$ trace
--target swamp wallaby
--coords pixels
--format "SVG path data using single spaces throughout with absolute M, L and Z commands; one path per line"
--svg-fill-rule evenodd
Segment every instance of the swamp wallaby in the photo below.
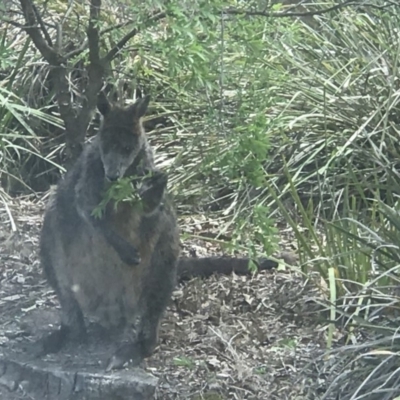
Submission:
M 93 141 L 86 146 L 78 160 L 59 183 L 46 208 L 40 242 L 40 254 L 42 266 L 49 282 L 57 294 L 61 307 L 61 327 L 41 342 L 45 353 L 58 351 L 67 340 L 86 341 L 86 328 L 83 315 L 96 318 L 100 324 L 108 328 L 126 329 L 130 331 L 130 339 L 121 346 L 109 361 L 107 369 L 118 368 L 131 359 L 135 365 L 151 355 L 157 343 L 159 322 L 171 296 L 175 284 L 180 245 L 176 217 L 171 201 L 166 193 L 167 175 L 155 169 L 152 150 L 149 145 L 141 122 L 149 103 L 149 97 L 141 98 L 132 105 L 124 108 L 109 103 L 105 96 L 100 92 L 98 106 L 103 118 L 100 129 Z M 143 207 L 138 209 L 128 202 L 119 202 L 116 209 L 112 201 L 107 204 L 103 218 L 95 218 L 92 213 L 101 201 L 104 190 L 121 177 L 146 176 L 138 191 Z M 153 175 L 147 177 L 149 170 Z

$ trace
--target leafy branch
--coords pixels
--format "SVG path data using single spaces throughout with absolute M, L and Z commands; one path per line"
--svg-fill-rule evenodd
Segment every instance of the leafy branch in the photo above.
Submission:
M 280 12 L 261 11 L 253 10 L 244 10 L 229 8 L 223 11 L 224 14 L 229 15 L 261 16 L 264 17 L 280 18 L 287 17 L 307 17 L 325 14 L 334 11 L 345 8 L 345 7 L 358 6 L 368 7 L 380 9 L 386 8 L 390 6 L 400 6 L 400 4 L 391 0 L 387 0 L 383 5 L 379 6 L 371 3 L 367 3 L 363 0 L 347 0 L 345 1 L 330 7 L 324 9 L 309 11 L 299 12 L 289 11 L 302 4 L 301 2 L 293 6 L 288 10 Z
M 92 215 L 96 218 L 102 218 L 109 203 L 113 203 L 115 211 L 121 202 L 128 202 L 134 207 L 143 208 L 142 200 L 137 190 L 137 183 L 143 183 L 144 179 L 151 177 L 153 175 L 153 171 L 149 170 L 147 174 L 140 176 L 135 175 L 122 178 L 115 182 L 113 182 L 107 187 L 102 196 L 100 203 L 96 206 L 92 212 Z
M 116 210 L 120 202 L 128 202 L 135 206 L 141 207 L 141 200 L 136 189 L 136 185 L 133 183 L 139 178 L 135 177 L 127 177 L 119 179 L 117 182 L 113 182 L 105 191 L 99 204 L 94 209 L 92 212 L 92 216 L 96 218 L 102 218 L 104 214 L 109 203 L 112 202 L 115 210 Z

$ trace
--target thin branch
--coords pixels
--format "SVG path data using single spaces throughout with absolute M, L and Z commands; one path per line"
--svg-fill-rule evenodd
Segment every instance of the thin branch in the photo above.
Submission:
M 331 7 L 325 9 L 303 12 L 290 12 L 286 11 L 280 12 L 275 12 L 253 11 L 247 10 L 229 9 L 225 10 L 223 14 L 236 15 L 258 16 L 279 18 L 286 17 L 305 17 L 310 16 L 319 15 L 340 9 L 346 7 L 358 5 L 362 5 L 359 1 L 347 0 L 343 2 Z
M 99 34 L 98 25 L 99 17 L 101 6 L 101 0 L 91 0 L 90 7 L 90 17 L 87 32 L 89 51 L 89 59 L 90 63 L 98 63 L 100 60 Z
M 117 43 L 108 53 L 104 58 L 106 62 L 108 62 L 114 59 L 118 52 L 123 48 L 125 44 L 139 32 L 137 28 L 134 28 Z
M 88 45 L 88 40 L 84 40 L 84 42 L 78 47 L 65 55 L 66 60 L 67 59 L 70 59 L 80 54 L 87 49 Z
M 107 63 L 111 61 L 116 55 L 121 48 L 134 36 L 140 32 L 137 28 L 133 29 L 116 44 L 103 59 Z M 86 39 L 79 47 L 73 50 L 64 56 L 67 60 L 78 55 L 85 51 L 88 46 L 88 42 Z M 126 26 L 134 22 L 130 20 L 107 28 L 100 31 L 99 34 L 101 36 L 108 33 Z M 167 15 L 164 13 L 159 13 L 149 20 L 152 22 L 155 22 L 165 17 Z
M 100 47 L 99 43 L 100 39 L 99 31 L 98 27 L 99 17 L 101 10 L 101 0 L 90 0 L 90 18 L 87 31 L 87 40 L 89 51 L 89 65 L 87 66 L 88 76 L 88 81 L 83 96 L 82 106 L 79 112 L 76 123 L 78 128 L 74 134 L 70 139 L 75 141 L 80 144 L 83 143 L 88 124 L 89 124 L 92 117 L 92 112 L 96 106 L 97 97 L 102 85 L 106 65 L 104 59 L 100 59 Z
M 32 2 L 31 0 L 20 0 L 21 8 L 22 8 L 26 24 L 25 24 L 23 28 L 31 38 L 37 48 L 48 63 L 53 66 L 58 66 L 62 65 L 65 61 L 63 57 L 56 52 L 55 52 L 53 48 L 48 45 L 42 35 L 40 30 L 37 26 L 37 22 Z
M 37 9 L 36 5 L 33 2 L 32 4 L 32 8 L 35 14 L 37 20 L 45 38 L 47 42 L 47 43 L 51 48 L 52 44 L 53 46 L 51 38 L 46 28 L 43 20 L 40 14 Z
M 63 119 L 67 134 L 67 142 L 76 129 L 76 121 L 75 112 L 72 105 L 71 93 L 67 74 L 66 59 L 47 43 L 43 36 L 44 34 L 38 26 L 37 15 L 39 14 L 34 12 L 35 7 L 32 0 L 19 0 L 25 21 L 23 28 L 32 40 L 35 46 L 39 51 L 44 59 L 54 68 L 51 69 L 52 77 L 52 81 L 54 82 L 57 101 L 61 117 Z
M 67 2 L 69 3 L 68 8 L 65 13 L 65 14 L 62 19 L 60 23 L 61 25 L 65 25 L 64 24 L 72 11 L 73 11 L 73 8 L 74 2 L 70 0 Z
M 107 28 L 101 31 L 100 30 L 100 35 L 103 35 L 112 31 L 128 25 L 132 23 L 134 21 L 129 20 L 124 22 Z
M 2 22 L 7 23 L 13 26 L 17 27 L 21 29 L 25 29 L 26 27 L 26 26 L 15 21 L 5 18 L 1 18 L 1 20 Z
M 78 55 L 85 51 L 88 45 L 88 40 L 85 40 L 79 47 L 66 54 L 64 58 L 69 59 Z M 126 22 L 115 25 L 100 31 L 99 35 L 101 36 L 108 33 L 121 28 L 128 25 L 132 23 L 132 21 L 126 21 Z
M 117 54 L 125 45 L 129 40 L 135 36 L 136 36 L 139 31 L 137 28 L 134 28 L 119 41 L 108 53 L 104 58 L 104 59 L 107 63 L 114 59 L 114 58 Z M 155 15 L 151 18 L 150 17 L 150 22 L 155 22 L 165 18 L 166 14 L 166 13 L 162 12 Z
M 61 53 L 62 51 L 62 43 L 63 35 L 61 23 L 56 26 L 56 39 L 55 44 L 53 47 L 57 52 Z

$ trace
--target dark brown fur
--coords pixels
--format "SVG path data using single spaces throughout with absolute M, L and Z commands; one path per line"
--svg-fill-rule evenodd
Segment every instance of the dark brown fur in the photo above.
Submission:
M 109 361 L 108 369 L 121 367 L 129 358 L 136 364 L 152 353 L 157 342 L 159 323 L 175 285 L 177 264 L 179 253 L 179 235 L 174 211 L 170 200 L 164 192 L 167 181 L 166 175 L 156 171 L 153 178 L 147 178 L 140 191 L 145 207 L 145 212 L 136 210 L 128 203 L 120 203 L 116 212 L 111 203 L 107 209 L 104 217 L 100 220 L 93 217 L 90 212 L 100 203 L 102 193 L 111 180 L 115 180 L 123 176 L 143 175 L 150 170 L 155 170 L 152 151 L 148 144 L 141 120 L 147 108 L 148 98 L 141 99 L 132 106 L 125 108 L 111 107 L 105 97 L 100 94 L 98 107 L 104 117 L 100 131 L 92 143 L 88 144 L 74 166 L 60 182 L 50 200 L 45 214 L 40 243 L 41 262 L 48 280 L 58 295 L 61 306 L 61 328 L 43 340 L 44 353 L 58 351 L 67 340 L 85 340 L 86 330 L 83 315 L 93 317 L 102 325 L 108 328 L 128 327 L 130 338 Z

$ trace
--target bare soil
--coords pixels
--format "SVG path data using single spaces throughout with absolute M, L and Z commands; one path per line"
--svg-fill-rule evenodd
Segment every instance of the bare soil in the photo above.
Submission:
M 325 345 L 325 323 L 319 323 L 320 317 L 314 301 L 320 295 L 310 282 L 305 283 L 297 272 L 287 271 L 264 271 L 253 276 L 215 276 L 205 279 L 195 278 L 177 287 L 162 324 L 159 346 L 153 356 L 143 362 L 142 368 L 148 373 L 158 378 L 155 399 L 166 399 L 220 400 L 224 399 L 281 400 L 319 399 L 319 389 L 323 389 L 324 381 L 318 374 L 316 361 Z M 0 233 L 0 352 L 6 353 L 12 349 L 23 354 L 40 333 L 56 327 L 58 323 L 58 303 L 54 293 L 43 278 L 37 255 L 37 247 L 44 207 L 44 202 L 21 198 L 10 201 L 9 209 L 0 208 L 0 218 L 3 228 Z M 97 365 L 89 355 L 90 349 L 65 349 L 70 353 L 79 353 L 83 364 L 87 361 L 91 370 L 101 370 L 103 361 L 109 356 L 114 344 L 97 349 Z M 183 252 L 188 255 L 204 256 L 222 254 L 211 242 L 191 241 L 183 242 Z M 5 400 L 30 399 L 29 395 L 19 390 L 11 391 L 0 384 L 0 399 Z M 282 245 L 289 248 L 290 235 L 282 231 Z M 197 229 L 202 230 L 209 222 L 205 220 L 196 222 Z M 47 357 L 42 362 L 56 362 L 57 358 Z M 11 214 L 17 230 L 12 232 Z M 181 219 L 182 226 L 188 223 L 188 219 Z

